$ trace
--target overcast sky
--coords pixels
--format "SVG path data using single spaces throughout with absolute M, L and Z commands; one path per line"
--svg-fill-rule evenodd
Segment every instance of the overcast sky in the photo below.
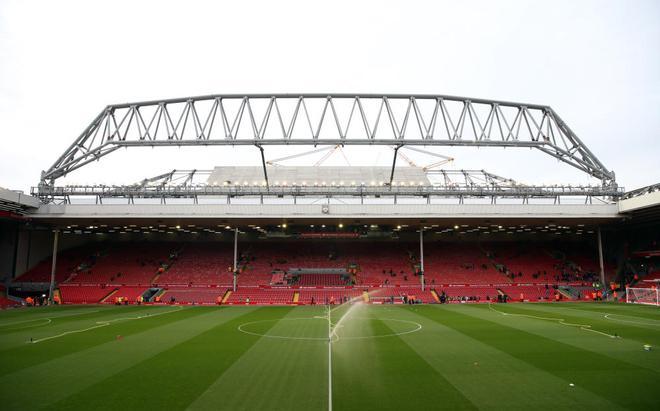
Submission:
M 41 170 L 47 169 L 106 104 L 216 93 L 337 92 L 447 94 L 551 105 L 628 190 L 660 181 L 660 1 L 397 1 L 176 1 L 0 1 L 0 187 L 27 190 L 38 182 Z M 114 153 L 98 163 L 71 174 L 61 182 L 114 183 L 132 182 L 176 168 L 206 168 L 226 164 L 259 164 L 257 149 L 137 149 Z M 538 153 L 525 150 L 435 150 L 456 157 L 454 168 L 479 168 L 526 182 L 596 182 Z M 383 165 L 391 163 L 391 149 L 372 150 L 346 149 L 350 164 Z M 268 148 L 269 159 L 297 150 Z M 327 164 L 346 164 L 342 156 L 336 155 Z M 433 160 L 408 153 L 419 164 Z

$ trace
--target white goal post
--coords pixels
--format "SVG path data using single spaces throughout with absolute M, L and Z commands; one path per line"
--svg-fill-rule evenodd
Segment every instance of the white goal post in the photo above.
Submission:
M 640 304 L 660 306 L 660 291 L 656 288 L 631 288 L 627 287 L 626 290 L 626 303 Z

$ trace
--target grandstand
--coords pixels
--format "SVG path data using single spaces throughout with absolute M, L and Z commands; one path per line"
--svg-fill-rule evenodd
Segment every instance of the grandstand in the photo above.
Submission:
M 641 352 L 641 347 L 658 342 L 656 307 L 625 305 L 625 301 L 657 305 L 659 271 L 660 184 L 629 192 L 549 106 L 438 95 L 282 95 L 214 95 L 106 106 L 41 176 L 29 195 L 0 189 L 0 212 L 2 272 L 0 335 L 0 349 L 18 353 L 0 365 L 5 386 L 33 387 L 32 367 L 47 376 L 61 374 L 35 401 L 34 408 L 92 409 L 120 406 L 127 397 L 130 408 L 251 409 L 307 409 L 331 409 L 335 397 L 341 409 L 406 408 L 475 408 L 581 407 L 654 409 L 658 351 Z M 205 169 L 159 169 L 150 176 L 138 175 L 134 184 L 70 184 L 65 181 L 118 150 L 151 147 L 146 156 L 169 147 L 256 147 L 255 165 L 214 165 Z M 525 183 L 525 175 L 504 177 L 484 169 L 451 169 L 452 158 L 438 152 L 438 148 L 455 146 L 488 150 L 508 148 L 523 156 L 533 150 L 576 170 L 594 185 Z M 391 166 L 325 166 L 322 160 L 352 146 L 391 147 Z M 266 160 L 271 146 L 310 147 L 307 152 Z M 6 409 L 22 409 L 23 397 L 4 391 Z M 323 155 L 315 166 L 280 164 L 310 155 Z M 417 153 L 434 159 L 423 167 L 409 158 Z M 82 358 L 83 367 L 69 372 L 70 358 Z M 620 389 L 619 371 L 634 381 Z M 9 310 L 24 305 L 59 305 L 21 310 Z M 558 367 L 549 352 L 569 363 Z M 488 389 L 487 395 L 475 388 L 474 380 Z M 254 391 L 268 385 L 268 398 Z M 532 394 L 514 388 L 529 383 Z M 340 395 L 325 391 L 335 382 Z M 115 345 L 129 346 L 118 357 Z M 553 398 L 539 397 L 552 388 Z M 419 406 L 421 397 L 433 399 Z
M 112 303 L 109 293 L 125 293 L 131 302 L 151 288 L 146 302 L 165 301 L 200 304 L 235 303 L 252 293 L 251 303 L 307 304 L 311 290 L 328 289 L 328 295 L 341 295 L 340 290 L 365 290 L 373 295 L 383 288 L 415 288 L 452 297 L 469 296 L 481 302 L 503 294 L 532 301 L 582 297 L 595 285 L 607 291 L 626 268 L 618 257 L 616 231 L 639 218 L 655 218 L 658 191 L 652 187 L 627 193 L 617 185 L 613 174 L 596 158 L 550 107 L 447 96 L 358 95 L 246 96 L 217 95 L 107 106 L 43 176 L 30 197 L 2 189 L 5 219 L 19 237 L 14 254 L 20 256 L 5 283 L 20 294 L 60 293 L 63 303 Z M 57 185 L 57 180 L 84 167 L 92 156 L 98 160 L 119 148 L 168 146 L 174 139 L 177 146 L 254 144 L 260 149 L 262 166 L 217 166 L 208 170 L 172 170 L 129 186 Z M 454 146 L 534 148 L 600 181 L 599 185 L 586 186 L 525 184 L 482 170 L 454 170 L 445 168 L 454 159 L 437 153 L 435 147 Z M 250 110 L 256 123 L 274 121 L 273 112 L 256 110 L 264 104 L 305 104 L 309 107 L 321 103 L 339 112 L 342 106 L 355 115 L 377 108 L 391 112 L 385 120 L 399 133 L 394 141 L 366 115 L 357 120 L 367 133 L 352 129 L 340 115 L 332 126 L 321 117 L 305 112 L 321 134 L 296 134 L 298 117 L 291 117 L 289 134 L 263 129 L 255 135 L 239 131 L 243 116 L 231 117 L 229 106 Z M 394 145 L 392 167 L 334 166 L 295 166 L 279 164 L 318 152 L 325 159 L 342 148 L 357 145 Z M 265 151 L 271 145 L 312 145 L 324 148 L 267 161 Z M 176 128 L 157 127 L 163 116 L 182 119 L 194 108 L 207 127 L 189 128 L 180 120 Z M 462 108 L 475 117 L 470 127 L 456 127 L 465 117 L 452 117 L 452 106 Z M 432 155 L 434 163 L 425 167 L 417 166 L 404 152 Z M 221 137 L 211 124 L 217 117 L 235 126 Z M 396 127 L 404 121 L 414 123 L 423 134 Z M 612 239 L 603 253 L 602 232 Z M 407 112 L 396 112 L 393 103 L 409 107 Z M 397 167 L 397 158 L 410 164 Z

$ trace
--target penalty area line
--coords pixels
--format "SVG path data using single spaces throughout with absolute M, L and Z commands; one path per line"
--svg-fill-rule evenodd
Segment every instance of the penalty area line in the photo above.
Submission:
M 154 314 L 148 314 L 135 317 L 122 317 L 114 319 L 104 321 L 100 321 L 96 322 L 96 325 L 82 329 L 67 331 L 56 335 L 28 341 L 28 343 L 34 344 L 45 341 L 63 337 L 67 335 L 85 332 L 104 327 L 108 326 L 115 322 L 119 321 L 128 320 L 139 320 L 139 319 L 155 317 L 161 315 L 179 311 L 184 308 L 180 306 L 178 307 L 180 308 Z
M 514 316 L 523 317 L 542 320 L 549 321 L 554 321 L 562 325 L 579 328 L 581 330 L 593 332 L 602 335 L 606 336 L 610 338 L 622 338 L 618 336 L 606 333 L 601 331 L 595 330 L 591 328 L 592 326 L 588 324 L 579 324 L 566 322 L 566 320 L 562 318 L 547 317 L 543 317 L 525 314 L 512 313 L 508 313 L 499 311 L 492 307 L 492 304 L 488 304 L 489 309 L 500 314 L 504 316 Z

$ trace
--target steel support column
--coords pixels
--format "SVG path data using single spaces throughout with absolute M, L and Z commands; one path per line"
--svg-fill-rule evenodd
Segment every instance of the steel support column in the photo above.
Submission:
M 55 281 L 56 267 L 58 246 L 59 230 L 54 230 L 53 249 L 51 269 L 51 273 L 49 290 L 48 299 L 49 304 L 53 304 L 54 291 L 55 285 Z
M 403 145 L 399 145 L 395 147 L 394 152 L 393 160 L 390 178 L 389 183 L 390 189 L 391 191 L 393 181 L 396 163 L 396 162 L 398 155 L 398 151 L 402 146 Z
M 425 291 L 424 270 L 424 258 L 423 237 L 423 229 L 421 226 L 419 231 L 420 235 L 419 237 L 420 245 L 420 269 L 421 291 Z
M 603 259 L 602 238 L 601 229 L 599 226 L 597 232 L 598 249 L 599 257 L 600 279 L 600 280 L 602 287 L 605 287 L 605 282 L 604 263 Z
M 238 269 L 237 265 L 238 261 L 238 228 L 235 228 L 234 233 L 235 234 L 234 239 L 234 247 L 233 268 L 233 291 L 235 292 L 237 289 L 237 279 Z
M 257 145 L 257 146 L 260 150 L 261 157 L 264 176 L 266 184 L 266 189 L 269 190 L 269 183 L 267 171 L 265 156 L 263 147 L 261 145 Z

